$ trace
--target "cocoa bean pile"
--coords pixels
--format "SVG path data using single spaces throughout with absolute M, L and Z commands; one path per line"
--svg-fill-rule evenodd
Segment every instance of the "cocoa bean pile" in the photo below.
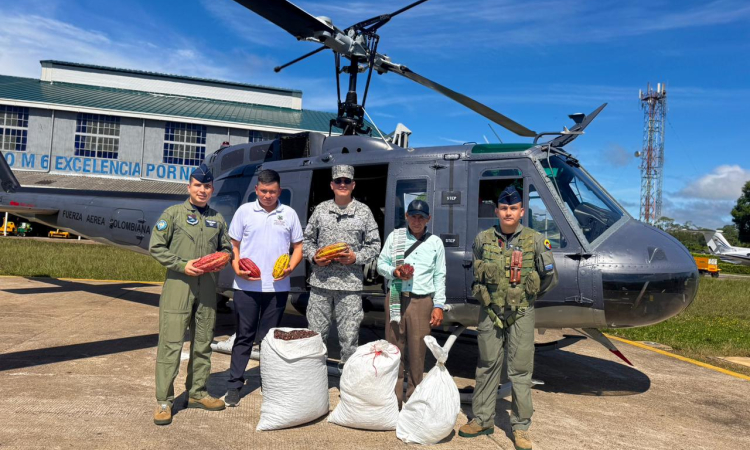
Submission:
M 318 333 L 310 330 L 297 330 L 286 332 L 276 329 L 278 330 L 274 330 L 274 338 L 278 340 L 282 340 L 287 341 L 303 339 L 309 338 L 319 334 Z

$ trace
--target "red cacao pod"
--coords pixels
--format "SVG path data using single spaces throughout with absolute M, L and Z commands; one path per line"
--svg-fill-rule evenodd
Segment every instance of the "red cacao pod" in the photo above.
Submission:
M 414 271 L 414 268 L 409 263 L 402 265 L 401 270 L 402 275 L 405 276 L 409 276 L 413 275 Z
M 201 270 L 204 272 L 214 272 L 220 270 L 230 261 L 231 257 L 228 253 L 222 252 L 216 252 L 205 256 L 196 261 L 193 265 L 194 268 Z
M 252 278 L 260 278 L 261 274 L 260 270 L 256 264 L 249 258 L 241 258 L 239 261 L 239 266 L 240 270 L 250 272 L 249 276 Z

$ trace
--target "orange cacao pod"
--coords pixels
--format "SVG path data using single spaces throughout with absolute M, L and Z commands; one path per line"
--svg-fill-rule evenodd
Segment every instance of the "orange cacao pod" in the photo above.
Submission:
M 315 258 L 319 260 L 329 260 L 334 258 L 343 253 L 348 252 L 349 248 L 348 244 L 340 242 L 323 247 L 316 252 Z
M 231 257 L 228 253 L 222 252 L 216 252 L 205 256 L 196 261 L 193 265 L 194 268 L 201 270 L 205 272 L 214 272 L 219 270 L 222 268 L 230 261 Z

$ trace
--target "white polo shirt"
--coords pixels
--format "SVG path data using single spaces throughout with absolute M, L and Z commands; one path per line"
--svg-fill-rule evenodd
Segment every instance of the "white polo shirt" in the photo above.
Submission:
M 261 281 L 249 281 L 235 276 L 233 287 L 240 290 L 258 292 L 290 292 L 290 281 L 289 277 L 275 283 L 272 274 L 275 262 L 282 254 L 289 253 L 291 243 L 297 243 L 303 241 L 303 234 L 297 214 L 291 207 L 278 203 L 276 209 L 269 213 L 256 201 L 242 205 L 236 212 L 229 228 L 229 233 L 230 238 L 240 242 L 240 258 L 249 258 L 258 266 L 261 272 Z

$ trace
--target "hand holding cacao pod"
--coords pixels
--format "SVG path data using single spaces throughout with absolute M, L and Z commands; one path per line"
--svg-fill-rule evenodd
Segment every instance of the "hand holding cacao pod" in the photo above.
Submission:
M 273 269 L 272 276 L 276 279 L 280 278 L 284 275 L 285 271 L 289 266 L 290 260 L 290 256 L 288 253 L 280 256 L 275 263 Z
M 238 262 L 239 270 L 246 272 L 251 272 L 247 275 L 251 278 L 261 278 L 261 272 L 257 265 L 249 258 L 241 258 Z
M 227 253 L 223 252 L 217 252 L 204 256 L 193 263 L 192 267 L 206 273 L 219 271 L 231 260 L 231 256 Z
M 315 257 L 316 261 L 321 262 L 330 261 L 341 255 L 343 253 L 349 253 L 349 246 L 345 243 L 340 242 L 323 247 L 316 252 Z
M 412 278 L 413 274 L 414 274 L 414 270 L 413 266 L 407 263 L 401 266 L 401 273 L 406 277 Z

